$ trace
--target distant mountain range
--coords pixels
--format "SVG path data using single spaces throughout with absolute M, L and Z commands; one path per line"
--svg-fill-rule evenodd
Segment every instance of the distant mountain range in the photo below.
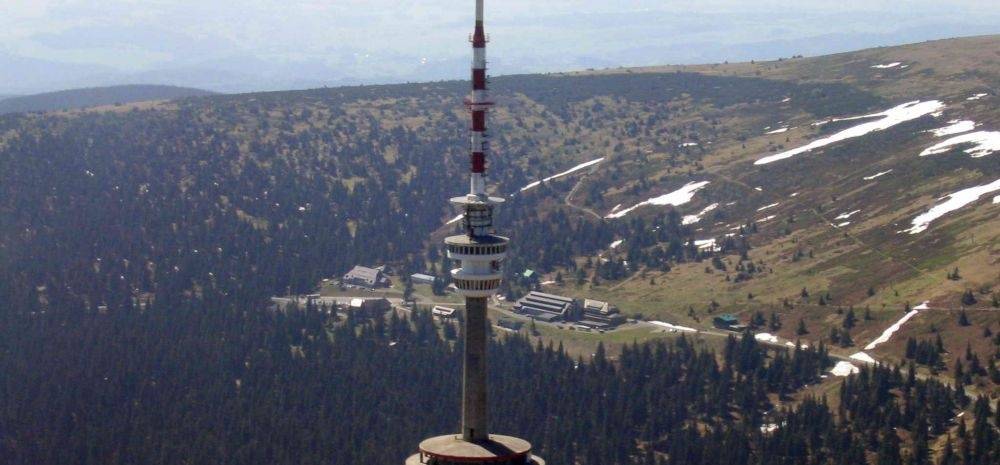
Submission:
M 122 85 L 117 86 L 76 89 L 22 96 L 8 97 L 0 97 L 0 114 L 23 112 L 33 112 L 83 108 L 97 106 L 156 100 L 169 100 L 187 97 L 211 95 L 215 92 L 192 88 L 161 85 Z
M 654 65 L 664 63 L 685 64 L 768 60 L 801 55 L 816 56 L 872 47 L 964 35 L 997 33 L 995 22 L 986 15 L 974 22 L 935 16 L 931 21 L 901 19 L 897 27 L 830 31 L 824 27 L 813 29 L 811 23 L 867 24 L 867 19 L 854 16 L 812 17 L 802 25 L 794 13 L 785 12 L 777 19 L 759 11 L 749 18 L 732 14 L 698 14 L 681 20 L 668 12 L 630 12 L 614 16 L 590 14 L 540 18 L 533 24 L 497 23 L 490 30 L 505 37 L 491 51 L 490 71 L 493 76 Z M 0 51 L 0 94 L 23 95 L 67 89 L 140 83 L 192 87 L 224 93 L 288 90 L 351 85 L 436 81 L 463 78 L 469 69 L 465 43 L 466 23 L 449 27 L 439 33 L 456 40 L 443 43 L 432 41 L 424 48 L 399 49 L 371 44 L 332 44 L 327 48 L 284 52 L 279 45 L 263 50 L 259 48 L 220 48 L 164 43 L 149 37 L 138 41 L 157 44 L 151 53 L 171 56 L 160 61 L 112 65 L 94 60 L 86 63 L 84 53 L 73 62 L 59 56 L 28 56 L 10 47 Z M 63 33 L 56 43 L 44 42 L 67 53 L 88 36 L 84 31 Z M 547 30 L 546 47 L 534 47 L 536 29 Z M 773 20 L 773 29 L 760 29 L 758 25 Z

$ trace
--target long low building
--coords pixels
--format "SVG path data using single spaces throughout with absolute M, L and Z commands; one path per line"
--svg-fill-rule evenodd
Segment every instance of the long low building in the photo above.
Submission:
M 410 276 L 411 281 L 415 284 L 426 284 L 433 285 L 437 277 L 431 275 L 420 273 L 415 273 Z
M 517 301 L 514 307 L 515 312 L 546 322 L 563 321 L 574 321 L 581 325 L 593 328 L 603 329 L 613 327 L 623 323 L 625 319 L 616 307 L 606 302 L 589 299 L 581 301 L 568 297 L 535 291 L 533 291 Z
M 567 320 L 571 313 L 576 307 L 575 301 L 571 298 L 536 291 L 532 291 L 527 295 L 518 300 L 514 307 L 514 311 L 546 322 Z

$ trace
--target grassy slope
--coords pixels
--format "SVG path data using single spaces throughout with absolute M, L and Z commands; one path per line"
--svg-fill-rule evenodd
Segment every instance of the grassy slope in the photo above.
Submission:
M 761 234 L 753 236 L 751 257 L 774 270 L 737 285 L 726 281 L 723 273 L 705 274 L 706 263 L 677 266 L 670 273 L 649 272 L 645 278 L 563 291 L 615 301 L 627 312 L 693 323 L 686 315 L 692 306 L 704 324 L 710 298 L 722 305 L 715 313 L 726 311 L 748 316 L 753 310 L 778 311 L 786 324 L 781 335 L 792 338 L 797 318 L 804 318 L 812 330 L 812 338 L 828 335 L 828 327 L 840 325 L 835 306 L 869 306 L 876 320 L 858 326 L 851 334 L 858 346 L 870 341 L 901 314 L 904 304 L 931 300 L 933 307 L 959 307 L 959 295 L 966 289 L 996 289 L 1000 278 L 1000 221 L 990 196 L 936 221 L 927 232 L 914 236 L 896 233 L 944 194 L 1000 178 L 996 155 L 973 160 L 961 152 L 922 158 L 915 155 L 935 139 L 921 130 L 943 126 L 953 118 L 974 119 L 984 129 L 1000 129 L 996 96 L 972 102 L 964 99 L 974 92 L 995 93 L 1000 86 L 1000 36 L 990 36 L 932 42 L 819 57 L 771 62 L 601 71 L 597 74 L 691 71 L 723 76 L 742 76 L 795 81 L 847 83 L 878 95 L 891 104 L 918 99 L 940 99 L 949 106 L 941 118 L 916 120 L 888 130 L 759 168 L 749 163 L 778 143 L 789 149 L 806 143 L 822 131 L 808 125 L 818 118 L 788 104 L 773 102 L 759 105 L 757 114 L 731 121 L 734 125 L 757 126 L 757 134 L 744 141 L 717 139 L 704 159 L 705 176 L 730 181 L 723 195 L 706 190 L 703 198 L 681 208 L 682 213 L 694 212 L 711 202 L 734 201 L 738 204 L 702 221 L 704 237 L 712 237 L 742 219 L 777 215 L 776 219 L 761 225 Z M 906 328 L 878 354 L 895 357 L 910 329 Z M 846 228 L 832 227 L 835 215 L 861 208 Z M 766 121 L 769 126 L 781 121 L 795 127 L 784 134 L 763 135 Z M 1000 312 L 979 311 L 981 324 L 1000 323 Z M 819 292 L 830 292 L 834 299 L 831 306 L 814 305 Z M 792 263 L 790 256 L 797 250 L 813 250 L 813 257 Z M 937 321 L 943 318 L 931 313 L 914 320 L 914 333 L 920 333 L 922 319 Z M 805 286 L 815 296 L 809 304 L 798 302 L 798 293 Z M 872 65 L 900 61 L 908 68 L 873 69 Z M 890 169 L 894 172 L 871 182 L 862 180 L 863 176 Z M 956 266 L 961 269 L 961 281 L 945 280 L 945 275 Z M 781 206 L 756 214 L 756 207 L 781 202 Z M 788 310 L 777 303 L 786 297 L 797 304 Z M 608 191 L 611 206 L 621 201 L 614 191 Z M 870 285 L 879 291 L 871 298 L 865 293 Z M 786 224 L 791 227 L 792 235 L 779 234 Z M 983 296 L 978 307 L 985 308 L 990 298 Z M 764 192 L 752 191 L 751 186 L 763 186 Z M 758 297 L 748 302 L 748 292 Z

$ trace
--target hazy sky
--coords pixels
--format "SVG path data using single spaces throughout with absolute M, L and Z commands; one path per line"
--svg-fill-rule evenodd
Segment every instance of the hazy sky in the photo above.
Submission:
M 237 73 L 289 75 L 289 66 L 300 68 L 303 80 L 344 79 L 397 80 L 463 76 L 461 63 L 467 62 L 468 46 L 464 39 L 471 28 L 473 0 L 240 0 L 0 0 L 0 54 L 63 63 L 107 67 L 115 72 L 138 73 L 164 69 L 207 68 Z M 493 39 L 491 54 L 500 72 L 544 71 L 589 67 L 775 58 L 766 54 L 794 53 L 797 43 L 805 54 L 958 35 L 1000 32 L 1000 1 L 959 1 L 801 0 L 795 1 L 487 0 L 487 23 Z

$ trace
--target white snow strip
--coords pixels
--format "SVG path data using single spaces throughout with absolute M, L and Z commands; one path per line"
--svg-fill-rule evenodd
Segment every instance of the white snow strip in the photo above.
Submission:
M 1000 195 L 997 195 L 996 197 L 995 195 L 992 201 L 993 204 L 1000 204 Z
M 829 372 L 835 376 L 844 377 L 858 373 L 860 370 L 853 364 L 849 362 L 845 361 L 839 361 Z
M 847 226 L 851 224 L 851 222 L 847 221 L 843 222 L 842 222 L 836 225 L 838 228 L 842 228 Z
M 769 424 L 765 424 L 760 427 L 760 431 L 765 434 L 767 434 L 771 433 L 775 431 L 779 428 L 779 424 L 770 423 Z
M 463 218 L 464 214 L 460 214 L 455 217 L 447 222 L 446 224 L 448 225 L 453 224 L 459 221 Z
M 925 301 L 920 304 L 914 307 L 913 306 L 913 310 L 926 310 L 930 309 L 929 305 L 929 301 Z
M 685 142 L 681 144 L 678 146 L 682 148 L 687 147 L 697 146 L 700 145 L 696 142 Z
M 901 326 L 914 316 L 919 313 L 919 306 L 914 308 L 889 327 L 877 338 L 864 347 L 864 350 L 871 350 L 883 343 L 888 341 L 895 332 L 899 330 Z M 925 302 L 921 305 L 926 309 L 927 302 Z
M 772 220 L 773 219 L 777 216 L 775 215 L 770 215 L 766 217 L 756 221 L 759 223 L 760 223 Z
M 989 184 L 969 188 L 958 191 L 941 198 L 940 200 L 945 198 L 949 199 L 936 205 L 926 212 L 918 216 L 912 220 L 912 227 L 906 231 L 913 235 L 924 231 L 928 228 L 929 224 L 948 213 L 959 209 L 978 200 L 982 196 L 1000 190 L 1000 179 L 997 180 Z
M 972 131 L 976 125 L 975 121 L 967 120 L 955 120 L 949 121 L 949 125 L 941 128 L 930 130 L 935 136 L 940 137 Z
M 779 342 L 777 337 L 769 333 L 758 333 L 754 335 L 754 336 L 757 341 L 773 343 L 777 343 Z
M 787 97 L 782 100 L 781 99 L 781 103 L 786 103 L 790 101 L 791 101 L 791 97 Z
M 847 219 L 859 212 L 862 211 L 859 209 L 857 210 L 856 210 L 838 215 L 835 219 Z
M 622 205 L 621 203 L 617 204 L 616 205 L 611 211 L 614 212 L 620 209 Z
M 704 250 L 706 249 L 711 250 L 715 249 L 716 241 L 713 237 L 713 239 L 709 239 L 697 240 L 694 241 L 694 245 L 700 250 Z
M 873 175 L 863 177 L 863 180 L 869 181 L 890 173 L 894 170 L 890 169 L 885 171 L 879 172 Z
M 619 239 L 619 240 L 614 241 L 609 245 L 609 249 L 614 249 L 621 245 L 623 243 L 623 239 Z
M 635 209 L 645 205 L 654 205 L 663 206 L 667 205 L 678 206 L 682 205 L 690 201 L 696 192 L 708 185 L 710 181 L 701 181 L 697 182 L 689 182 L 678 190 L 656 197 L 651 198 L 626 209 L 610 213 L 605 218 L 619 218 L 623 217 Z
M 977 93 L 967 98 L 966 100 L 971 101 L 978 100 L 988 95 L 990 95 L 986 93 Z
M 849 358 L 870 364 L 875 364 L 878 362 L 865 352 L 858 352 L 851 355 Z
M 551 285 L 556 283 L 556 281 L 552 280 L 548 280 L 550 281 L 545 281 L 540 283 L 540 285 Z
M 651 324 L 658 326 L 664 327 L 672 330 L 686 332 L 697 332 L 696 329 L 684 326 L 676 325 L 660 321 L 655 321 L 650 321 Z
M 603 161 L 605 157 L 602 157 L 597 159 L 582 163 L 571 168 L 565 171 L 548 177 L 543 179 L 544 183 L 560 177 L 568 175 Z M 538 186 L 543 181 L 535 181 L 528 184 L 520 189 L 521 192 L 525 191 Z
M 694 224 L 700 221 L 704 215 L 718 208 L 719 204 L 718 203 L 714 203 L 707 206 L 698 213 L 691 215 L 687 215 L 682 218 L 682 224 L 687 225 Z
M 949 151 L 953 146 L 965 144 L 972 144 L 972 146 L 963 151 L 975 158 L 983 157 L 1000 150 L 1000 131 L 977 131 L 970 133 L 956 136 L 927 148 L 920 153 L 920 156 L 925 156 L 943 153 Z
M 898 66 L 902 64 L 901 62 L 890 62 L 892 63 L 884 64 L 880 64 L 871 66 L 871 68 L 880 69 L 885 69 L 892 68 Z
M 776 134 L 783 133 L 789 130 L 789 127 L 782 127 L 780 128 L 765 132 L 765 134 L 771 135 L 772 134 Z
M 785 159 L 844 140 L 855 138 L 871 133 L 887 129 L 901 123 L 924 116 L 944 108 L 944 104 L 936 99 L 928 101 L 913 101 L 902 104 L 879 113 L 857 117 L 845 118 L 850 119 L 877 117 L 881 117 L 880 119 L 863 123 L 841 131 L 829 136 L 815 140 L 808 144 L 797 148 L 762 158 L 754 162 L 755 165 L 766 164 Z
M 790 197 L 795 197 L 799 195 L 799 192 L 795 192 L 791 194 L 790 193 Z
M 754 190 L 759 191 L 763 191 L 763 188 L 760 186 L 756 187 L 754 187 Z
M 766 205 L 757 209 L 758 212 L 772 208 L 777 206 L 781 203 L 780 202 L 776 202 L 768 205 Z

